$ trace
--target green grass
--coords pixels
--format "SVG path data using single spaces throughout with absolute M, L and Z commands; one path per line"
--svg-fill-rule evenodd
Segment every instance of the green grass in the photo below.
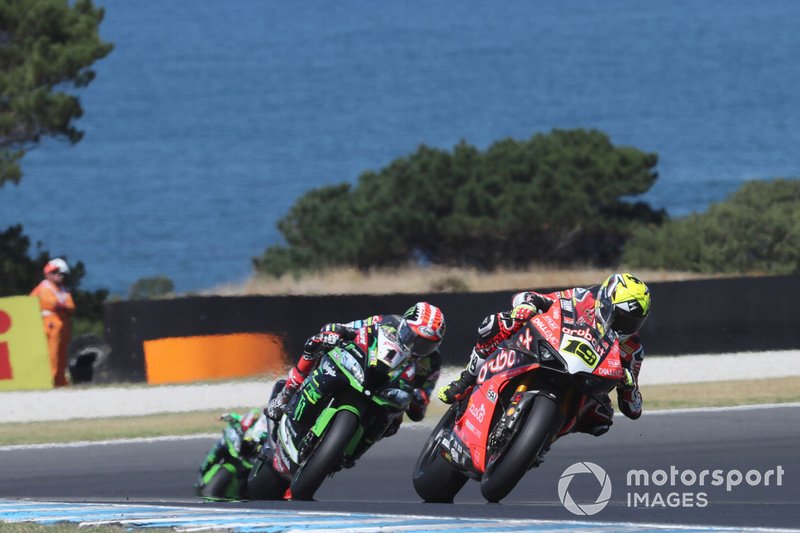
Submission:
M 145 416 L 89 419 L 81 419 L 61 421 L 1 424 L 0 429 L 0 445 L 7 445 L 88 441 L 172 435 L 185 435 L 201 433 L 219 433 L 225 425 L 219 419 L 220 415 L 227 411 L 244 412 L 253 407 L 240 407 L 226 410 L 200 411 L 181 413 L 169 413 Z
M 218 434 L 224 426 L 219 417 L 225 410 L 186 412 L 145 416 L 71 420 L 65 421 L 0 424 L 0 445 L 7 445 L 101 440 L 205 433 Z M 800 402 L 800 377 L 670 385 L 654 385 L 642 387 L 642 391 L 646 410 L 701 407 L 747 405 L 763 403 L 783 403 Z M 429 408 L 427 420 L 438 418 L 448 407 L 435 399 Z M 242 412 L 257 406 L 242 406 L 228 411 Z

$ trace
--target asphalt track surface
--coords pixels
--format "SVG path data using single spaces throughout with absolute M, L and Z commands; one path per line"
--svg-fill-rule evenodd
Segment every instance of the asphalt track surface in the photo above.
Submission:
M 231 508 L 268 508 L 290 510 L 378 513 L 495 518 L 637 522 L 752 527 L 795 528 L 800 520 L 800 467 L 797 460 L 800 441 L 800 405 L 767 408 L 647 414 L 635 422 L 620 417 L 606 436 L 570 435 L 556 442 L 541 467 L 531 471 L 501 504 L 485 504 L 476 482 L 468 482 L 453 504 L 422 504 L 411 485 L 411 472 L 418 453 L 431 427 L 409 426 L 369 451 L 353 469 L 344 471 L 325 481 L 314 502 L 250 502 L 230 503 Z M 0 497 L 67 501 L 177 504 L 201 504 L 191 493 L 197 467 L 214 440 L 206 437 L 180 440 L 63 447 L 0 450 Z M 611 501 L 602 511 L 590 517 L 577 517 L 566 510 L 559 500 L 557 486 L 563 471 L 572 464 L 587 461 L 597 464 L 608 473 L 613 488 Z M 712 486 L 710 474 L 704 486 L 684 486 L 679 472 L 721 469 L 726 477 L 733 471 L 763 473 L 780 467 L 783 471 L 779 487 L 774 474 L 769 485 L 749 486 L 746 481 L 728 491 L 724 486 Z M 670 472 L 673 465 L 677 471 L 676 486 L 627 486 L 629 469 Z M 568 490 L 577 502 L 593 503 L 599 492 L 599 485 L 592 475 L 576 476 Z M 652 502 L 658 492 L 666 502 L 676 492 L 688 505 L 630 506 L 631 493 L 648 494 Z M 697 506 L 698 499 L 708 500 L 706 506 Z

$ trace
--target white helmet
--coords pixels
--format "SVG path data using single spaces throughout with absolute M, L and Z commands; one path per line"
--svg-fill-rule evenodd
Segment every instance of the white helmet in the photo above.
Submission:
M 45 274 L 56 272 L 65 275 L 70 273 L 70 270 L 67 264 L 63 259 L 59 258 L 49 260 L 44 269 Z

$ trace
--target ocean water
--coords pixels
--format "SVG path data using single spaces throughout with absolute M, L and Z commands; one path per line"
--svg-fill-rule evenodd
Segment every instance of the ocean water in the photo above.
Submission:
M 274 224 L 303 192 L 322 185 L 355 180 L 365 170 L 377 170 L 424 144 L 448 150 L 462 139 L 482 149 L 505 137 L 521 139 L 556 128 L 597 128 L 608 133 L 614 143 L 659 153 L 659 181 L 643 199 L 675 216 L 703 210 L 750 179 L 800 176 L 800 3 L 792 0 L 659 1 L 514 1 L 441 0 L 314 2 L 175 0 L 108 0 L 101 33 L 116 49 L 96 65 L 97 79 L 79 94 L 86 114 L 78 123 L 86 137 L 75 146 L 49 140 L 24 157 L 22 184 L 0 188 L 0 229 L 18 222 L 51 253 L 85 261 L 88 273 L 83 286 L 123 294 L 140 277 L 166 275 L 175 280 L 178 291 L 194 291 L 244 279 L 251 273 L 251 258 L 281 240 Z

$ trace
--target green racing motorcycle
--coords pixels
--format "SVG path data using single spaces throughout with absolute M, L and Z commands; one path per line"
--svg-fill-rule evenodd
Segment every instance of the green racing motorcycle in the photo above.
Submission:
M 358 458 L 377 441 L 396 432 L 406 409 L 412 400 L 412 387 L 416 366 L 414 357 L 381 328 L 373 344 L 368 346 L 358 338 L 353 341 L 343 341 L 322 355 L 317 366 L 290 401 L 285 413 L 277 423 L 270 422 L 270 437 L 263 445 L 250 473 L 247 483 L 251 499 L 278 499 L 311 500 L 325 478 L 344 468 L 352 468 Z M 273 389 L 272 397 L 279 393 L 285 382 L 279 381 Z
M 197 495 L 210 500 L 239 500 L 249 498 L 246 481 L 249 473 L 267 435 L 268 428 L 267 419 L 259 410 L 253 410 L 243 414 L 230 412 L 221 416 L 220 420 L 226 423 L 221 437 L 212 448 L 200 468 L 200 476 L 194 487 Z

